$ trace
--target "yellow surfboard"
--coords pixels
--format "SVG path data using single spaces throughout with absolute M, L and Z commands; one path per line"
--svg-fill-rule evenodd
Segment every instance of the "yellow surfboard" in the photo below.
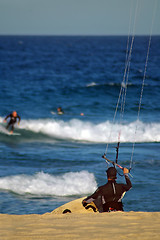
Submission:
M 59 207 L 52 211 L 53 214 L 57 214 L 74 213 L 83 213 L 98 212 L 96 205 L 92 202 L 93 203 L 89 203 L 86 207 L 83 207 L 82 202 L 83 198 L 84 199 L 86 198 L 84 197 L 77 199 L 67 203 Z

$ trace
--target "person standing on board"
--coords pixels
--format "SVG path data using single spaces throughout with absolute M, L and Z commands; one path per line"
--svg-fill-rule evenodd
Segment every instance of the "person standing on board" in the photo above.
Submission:
M 10 134 L 11 133 L 12 134 L 14 130 L 14 126 L 17 121 L 17 119 L 19 119 L 18 124 L 19 124 L 21 119 L 19 115 L 18 115 L 16 111 L 13 111 L 11 114 L 7 115 L 5 119 L 4 118 L 4 122 L 7 122 L 7 119 L 10 118 L 10 119 L 6 127 L 6 129 L 11 128 Z
M 111 167 L 106 171 L 107 175 L 108 181 L 105 185 L 98 187 L 98 189 L 91 195 L 86 198 L 82 201 L 83 206 L 86 207 L 88 203 L 94 202 L 99 212 L 121 211 L 125 211 L 123 209 L 122 199 L 126 191 L 128 191 L 132 186 L 131 182 L 128 176 L 129 170 L 126 168 L 123 169 L 124 177 L 125 175 L 126 184 L 120 184 L 116 183 L 117 173 L 117 171 L 115 167 Z

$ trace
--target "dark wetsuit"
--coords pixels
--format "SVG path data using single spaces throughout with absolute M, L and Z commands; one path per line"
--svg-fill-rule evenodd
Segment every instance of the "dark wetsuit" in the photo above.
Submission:
M 61 115 L 65 113 L 64 112 L 60 106 L 58 109 L 57 107 L 57 114 Z
M 15 118 L 12 114 L 13 113 L 9 114 L 10 115 L 6 116 L 5 120 L 7 120 L 9 118 L 10 118 L 10 122 L 9 120 L 8 124 L 6 128 L 8 129 L 11 125 L 11 129 L 13 132 L 14 128 L 14 124 L 16 123 L 17 119 L 19 119 L 19 123 L 21 119 L 19 115 L 18 114 Z
M 125 192 L 129 190 L 132 186 L 131 182 L 128 176 L 126 175 L 125 174 L 126 184 L 119 184 L 114 180 L 109 180 L 107 184 L 104 185 L 99 187 L 94 193 L 83 200 L 82 204 L 84 205 L 89 203 L 94 202 L 100 212 L 119 211 L 123 211 L 123 207 L 122 200 L 123 197 Z

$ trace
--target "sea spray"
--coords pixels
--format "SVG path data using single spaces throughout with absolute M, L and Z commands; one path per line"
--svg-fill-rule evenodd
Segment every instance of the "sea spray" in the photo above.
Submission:
M 146 123 L 141 121 L 127 122 L 122 124 L 118 123 L 114 123 L 107 121 L 96 124 L 89 121 L 84 121 L 76 119 L 72 119 L 69 121 L 58 120 L 52 119 L 41 119 L 37 120 L 22 120 L 21 124 L 19 128 L 36 133 L 40 133 L 45 135 L 56 139 L 69 140 L 73 140 L 77 141 L 86 142 L 85 141 L 93 143 L 105 143 L 107 142 L 112 143 L 117 142 L 117 137 L 120 130 L 121 130 L 121 142 L 135 142 L 133 141 L 140 142 L 160 142 L 160 123 L 153 122 L 151 123 Z
M 80 195 L 87 194 L 93 192 L 97 188 L 97 184 L 95 178 L 93 174 L 86 171 L 83 171 L 79 172 L 72 172 L 66 173 L 62 175 L 52 175 L 47 173 L 41 172 L 39 172 L 33 175 L 26 175 L 22 174 L 22 175 L 9 176 L 0 178 L 0 189 L 3 190 L 11 191 L 17 194 L 23 195 L 28 194 L 39 196 L 43 195 L 44 196 L 52 195 L 57 196 L 63 196 Z

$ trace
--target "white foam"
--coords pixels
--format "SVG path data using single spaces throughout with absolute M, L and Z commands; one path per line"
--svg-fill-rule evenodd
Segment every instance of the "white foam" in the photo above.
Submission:
M 65 122 L 61 120 L 31 120 L 29 121 L 23 120 L 20 127 L 37 133 L 40 132 L 47 135 L 62 139 L 67 139 L 85 141 L 106 143 L 107 142 L 117 142 L 117 137 L 121 129 L 121 142 L 160 142 L 160 123 L 144 123 L 140 121 L 137 121 L 121 125 L 117 123 L 113 125 L 112 123 L 108 121 L 98 124 L 94 124 L 90 122 L 86 122 L 76 119 L 72 119 L 71 121 Z
M 121 130 L 120 141 L 123 142 L 160 142 L 160 123 L 145 123 L 141 121 L 136 121 L 128 123 L 122 124 L 116 123 L 114 124 L 109 121 L 107 121 L 97 124 L 88 121 L 88 122 L 82 120 L 74 119 L 66 122 L 62 120 L 48 119 L 44 120 L 43 118 L 38 120 L 22 120 L 20 124 L 19 128 L 31 131 L 37 133 L 42 133 L 51 137 L 60 139 L 73 140 L 83 141 L 83 142 L 87 141 L 95 143 L 110 143 L 117 142 L 119 133 Z
M 94 82 L 90 82 L 92 83 L 87 84 L 87 88 L 88 87 L 96 86 L 98 84 Z
M 9 131 L 4 127 L 1 125 L 0 126 L 0 132 L 4 134 L 10 135 Z
M 83 171 L 79 172 L 72 172 L 66 173 L 62 175 L 57 176 L 49 174 L 43 172 L 39 172 L 32 176 L 30 175 L 19 175 L 3 177 L 0 178 L 0 189 L 5 190 L 11 191 L 21 195 L 28 194 L 39 195 L 37 196 L 44 195 L 66 196 L 73 195 L 79 195 L 91 193 L 97 188 L 97 184 L 96 182 L 93 174 L 86 171 Z

